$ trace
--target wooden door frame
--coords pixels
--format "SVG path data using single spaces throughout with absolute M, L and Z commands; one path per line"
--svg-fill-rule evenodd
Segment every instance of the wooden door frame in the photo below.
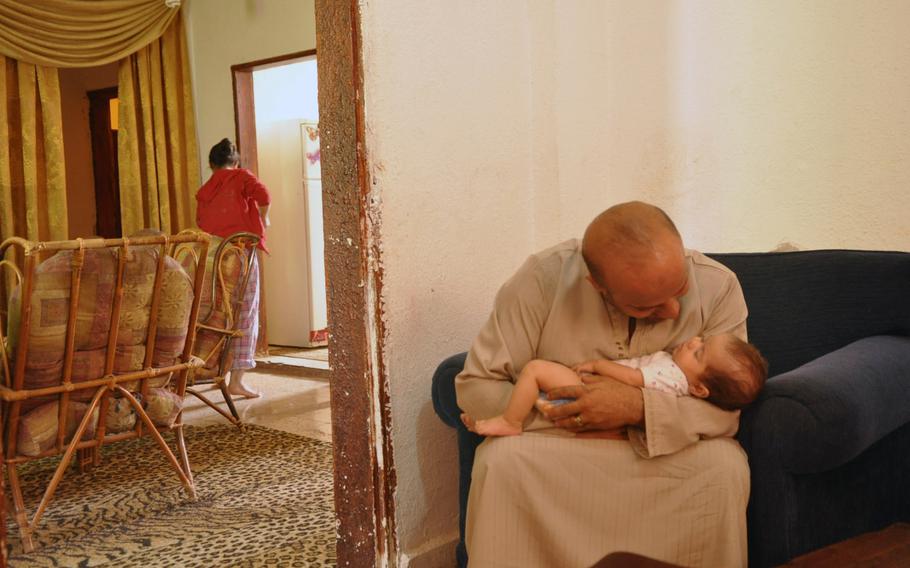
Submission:
M 253 82 L 253 71 L 281 65 L 316 55 L 316 50 L 314 49 L 233 65 L 231 67 L 235 125 L 235 142 L 241 157 L 241 166 L 251 171 L 258 176 L 258 150 L 256 136 L 255 106 Z M 260 252 L 259 265 L 260 283 L 259 326 L 257 344 L 255 350 L 257 354 L 268 355 L 269 349 L 267 307 L 267 296 L 265 290 L 265 282 L 267 278 Z
M 235 137 L 237 147 L 241 154 L 243 167 L 249 169 L 258 175 L 258 158 L 256 134 L 254 96 L 252 75 L 254 71 L 285 64 L 309 57 L 316 56 L 318 50 L 312 49 L 234 65 L 231 65 L 232 83 L 234 98 Z
M 317 59 L 323 190 L 326 271 L 329 315 L 329 351 L 332 370 L 331 403 L 335 473 L 335 510 L 339 523 L 337 548 L 338 566 L 398 566 L 398 545 L 395 526 L 394 492 L 396 485 L 391 436 L 392 432 L 388 383 L 384 366 L 384 331 L 381 302 L 383 277 L 379 236 L 379 212 L 371 194 L 365 139 L 361 24 L 358 0 L 316 0 Z
M 361 25 L 358 0 L 315 0 L 317 49 L 233 66 L 234 90 L 244 89 L 250 97 L 234 103 L 238 144 L 247 156 L 255 155 L 255 134 L 251 142 L 241 131 L 241 124 L 248 130 L 252 105 L 252 69 L 317 54 L 317 69 L 320 85 L 318 96 L 322 162 L 323 205 L 331 377 L 331 405 L 334 467 L 334 502 L 337 522 L 337 565 L 355 567 L 374 566 L 397 567 L 399 548 L 395 527 L 394 493 L 396 485 L 391 436 L 391 417 L 384 361 L 384 328 L 380 301 L 383 277 L 376 206 L 371 202 L 369 176 L 366 159 L 363 94 Z

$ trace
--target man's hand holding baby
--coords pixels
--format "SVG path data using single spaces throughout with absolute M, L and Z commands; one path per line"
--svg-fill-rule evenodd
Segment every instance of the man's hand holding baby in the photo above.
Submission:
M 636 422 L 636 417 L 642 416 L 643 404 L 641 389 L 629 386 L 618 381 L 598 375 L 582 375 L 583 385 L 562 387 L 551 390 L 548 394 L 548 400 L 565 399 L 576 399 L 561 405 L 542 405 L 541 412 L 557 426 L 587 437 L 601 437 L 616 438 L 619 430 Z

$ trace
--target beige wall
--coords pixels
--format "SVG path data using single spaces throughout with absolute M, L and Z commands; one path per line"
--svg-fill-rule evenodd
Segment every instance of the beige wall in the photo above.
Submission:
M 910 250 L 910 136 L 910 37 L 901 24 L 910 20 L 910 4 L 901 0 L 863 1 L 676 2 L 436 1 L 362 3 L 368 156 L 376 198 L 381 201 L 385 321 L 385 362 L 390 384 L 397 483 L 397 529 L 405 565 L 442 565 L 457 531 L 457 472 L 455 435 L 432 414 L 429 379 L 436 365 L 447 355 L 466 349 L 487 315 L 497 287 L 528 254 L 558 240 L 579 235 L 595 213 L 615 202 L 638 198 L 657 202 L 676 218 L 690 245 L 713 251 L 767 250 L 786 240 L 807 248 L 837 247 Z
M 93 236 L 96 231 L 96 217 L 91 138 L 89 118 L 89 102 L 86 92 L 116 86 L 118 82 L 117 70 L 119 65 L 115 63 L 106 66 L 76 69 L 60 69 L 59 74 L 64 142 L 69 238 Z
M 190 0 L 186 3 L 184 15 L 186 23 L 199 141 L 201 180 L 209 178 L 208 150 L 223 137 L 235 138 L 231 66 L 316 48 L 314 0 Z

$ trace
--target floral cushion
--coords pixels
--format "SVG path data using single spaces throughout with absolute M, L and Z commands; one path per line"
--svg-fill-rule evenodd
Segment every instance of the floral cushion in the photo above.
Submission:
M 167 388 L 150 388 L 143 402 L 143 397 L 137 393 L 136 398 L 142 403 L 147 414 L 154 424 L 158 426 L 169 427 L 173 425 L 183 407 L 183 398 Z M 137 414 L 126 398 L 112 398 L 109 402 L 105 420 L 106 433 L 111 434 L 122 432 L 133 428 L 137 421 Z
M 145 409 L 147 414 L 154 424 L 158 426 L 169 427 L 173 425 L 183 406 L 183 399 L 172 391 L 164 388 L 154 388 L 149 390 L 146 399 Z
M 105 425 L 106 433 L 111 434 L 116 434 L 131 429 L 135 426 L 137 419 L 137 415 L 131 404 L 124 398 L 110 398 L 105 415 Z
M 39 388 L 60 384 L 62 379 L 74 251 L 61 251 L 36 267 L 32 300 L 24 388 Z M 86 249 L 77 306 L 72 378 L 74 383 L 97 378 L 103 375 L 116 281 L 119 251 L 114 249 Z M 123 276 L 123 291 L 113 371 L 117 373 L 140 370 L 145 366 L 147 336 L 153 289 L 158 260 L 159 246 L 143 246 L 130 248 Z M 166 257 L 159 303 L 154 353 L 150 364 L 156 367 L 171 365 L 176 363 L 184 347 L 192 302 L 193 288 L 189 277 L 174 259 Z M 16 289 L 12 295 L 10 313 L 18 315 L 22 291 Z M 10 330 L 11 353 L 15 353 L 19 330 L 17 325 Z M 73 391 L 73 398 L 91 397 L 91 391 Z
M 55 444 L 57 435 L 59 408 L 59 403 L 55 401 L 44 404 L 36 408 L 21 418 L 17 435 L 17 449 L 20 454 L 28 456 L 35 456 L 52 448 Z M 77 402 L 70 402 L 67 407 L 66 429 L 64 443 L 69 442 L 86 412 L 88 405 Z M 83 441 L 94 437 L 98 419 L 98 410 L 95 409 L 91 420 L 82 437 Z

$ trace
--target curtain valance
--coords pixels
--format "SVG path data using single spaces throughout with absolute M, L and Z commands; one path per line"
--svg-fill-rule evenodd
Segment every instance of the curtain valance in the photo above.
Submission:
M 123 59 L 160 37 L 179 13 L 180 0 L 0 0 L 0 54 L 25 62 L 52 67 L 84 67 L 97 66 Z

